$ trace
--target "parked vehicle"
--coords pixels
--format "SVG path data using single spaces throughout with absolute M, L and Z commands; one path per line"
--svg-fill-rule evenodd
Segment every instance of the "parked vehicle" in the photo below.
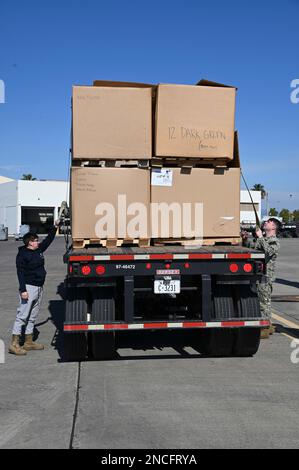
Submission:
M 8 239 L 8 227 L 5 227 L 4 224 L 1 224 L 0 227 L 0 241 L 7 241 Z
M 23 238 L 24 235 L 30 231 L 30 226 L 26 224 L 21 224 L 19 228 L 19 232 L 14 235 L 15 240 L 17 241 Z

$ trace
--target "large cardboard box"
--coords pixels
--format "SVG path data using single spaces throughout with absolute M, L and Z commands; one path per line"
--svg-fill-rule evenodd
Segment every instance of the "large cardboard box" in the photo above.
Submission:
M 159 211 L 159 218 L 151 221 L 152 230 L 155 226 L 159 230 L 152 236 L 159 238 L 187 238 L 192 236 L 189 229 L 195 230 L 195 204 L 202 204 L 202 222 L 199 218 L 200 230 L 194 238 L 240 237 L 240 168 L 217 169 L 209 168 L 193 168 L 189 170 L 182 168 L 164 168 L 159 170 L 152 169 L 151 203 L 172 205 L 172 210 L 179 211 L 179 234 L 174 227 L 173 211 L 167 222 L 167 210 L 162 218 Z M 184 207 L 187 203 L 190 208 L 184 215 Z M 169 234 L 162 229 L 169 227 Z M 167 177 L 162 176 L 168 171 Z
M 149 238 L 150 234 L 149 207 L 150 203 L 150 173 L 149 169 L 127 168 L 100 168 L 72 167 L 71 172 L 71 193 L 72 239 L 82 239 Z
M 195 86 L 187 85 L 160 84 L 157 91 L 156 110 L 155 155 L 159 157 L 172 156 L 232 160 L 233 154 L 236 88 L 202 80 Z
M 201 232 L 198 238 L 229 238 L 240 239 L 240 160 L 238 138 L 238 133 L 234 132 L 234 148 L 233 159 L 223 168 L 210 168 L 206 167 L 196 168 L 172 168 L 152 169 L 151 180 L 151 203 L 159 204 L 159 210 L 152 211 L 151 227 L 153 238 L 188 238 L 187 229 L 194 230 L 196 219 L 195 204 L 202 204 Z M 174 224 L 175 218 L 174 213 L 176 213 L 176 221 L 180 221 L 179 226 Z M 177 218 L 178 208 L 182 217 Z M 165 228 L 170 230 L 168 234 L 164 233 Z M 188 208 L 184 210 L 184 204 L 188 204 Z M 181 234 L 175 233 L 178 227 Z
M 95 81 L 95 86 L 73 86 L 72 112 L 72 151 L 73 159 L 150 159 L 152 155 L 152 87 L 148 85 L 128 84 L 124 83 Z

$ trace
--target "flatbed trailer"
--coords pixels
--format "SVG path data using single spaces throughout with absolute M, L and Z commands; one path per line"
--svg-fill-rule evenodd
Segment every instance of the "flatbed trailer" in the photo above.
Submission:
M 269 325 L 268 321 L 262 318 L 256 289 L 257 282 L 262 282 L 266 271 L 264 254 L 259 251 L 239 246 L 222 245 L 218 246 L 204 246 L 188 248 L 176 245 L 144 248 L 131 247 L 109 248 L 89 246 L 83 249 L 68 249 L 64 256 L 64 261 L 67 265 L 67 273 L 65 281 L 66 307 L 64 326 L 64 356 L 66 360 L 83 360 L 90 354 L 97 360 L 114 358 L 117 346 L 116 336 L 131 331 L 141 335 L 143 331 L 168 330 L 172 331 L 185 330 L 192 330 L 195 343 L 204 355 L 213 356 L 252 356 L 257 352 L 260 340 L 260 329 Z

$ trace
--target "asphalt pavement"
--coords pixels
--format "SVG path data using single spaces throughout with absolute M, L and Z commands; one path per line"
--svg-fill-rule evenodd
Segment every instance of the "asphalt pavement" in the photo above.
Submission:
M 285 298 L 299 294 L 299 239 L 282 239 L 277 269 L 277 280 L 273 293 L 274 298 L 284 296 L 284 300 L 273 302 L 277 332 L 267 340 L 263 340 L 257 354 L 251 358 L 204 358 L 188 344 L 175 343 L 173 348 L 158 336 L 154 345 L 142 347 L 137 339 L 128 345 L 122 344 L 116 360 L 100 362 L 89 360 L 80 364 L 61 362 L 61 330 L 64 308 L 62 284 L 66 270 L 62 260 L 64 248 L 64 238 L 57 238 L 45 254 L 48 275 L 44 293 L 43 305 L 38 322 L 39 340 L 46 345 L 46 350 L 29 352 L 26 357 L 17 357 L 7 353 L 12 327 L 15 317 L 18 284 L 15 269 L 15 257 L 18 243 L 13 240 L 0 243 L 0 337 L 5 343 L 4 363 L 0 363 L 0 448 L 54 449 L 65 448 L 131 449 L 138 448 L 297 448 L 299 440 L 299 361 L 291 362 L 291 354 L 294 350 L 293 338 L 299 338 L 299 303 Z

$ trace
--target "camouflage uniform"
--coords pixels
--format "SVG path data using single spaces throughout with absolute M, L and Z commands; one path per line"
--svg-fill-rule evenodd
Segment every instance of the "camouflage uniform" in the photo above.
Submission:
M 262 283 L 257 283 L 257 290 L 260 303 L 261 313 L 264 318 L 270 320 L 271 316 L 271 295 L 273 288 L 273 283 L 275 279 L 275 275 L 276 261 L 278 253 L 280 246 L 278 239 L 275 235 L 270 237 L 266 237 L 258 238 L 255 243 L 247 245 L 251 247 L 262 251 L 265 253 L 266 273 L 266 281 Z

